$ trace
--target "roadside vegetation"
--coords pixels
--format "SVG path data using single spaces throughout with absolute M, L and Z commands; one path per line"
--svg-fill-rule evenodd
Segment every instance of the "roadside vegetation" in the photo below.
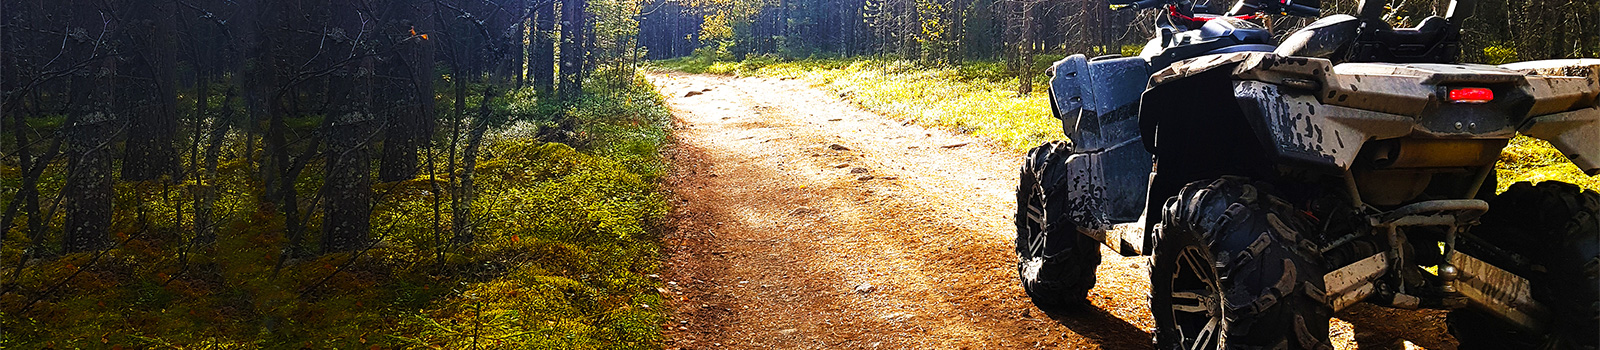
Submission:
M 720 60 L 694 56 L 656 62 L 660 68 L 689 72 L 804 79 L 872 111 L 923 125 L 941 127 L 992 138 L 1014 149 L 1025 149 L 1046 141 L 1063 138 L 1059 120 L 1050 117 L 1042 74 L 1035 78 L 1035 94 L 1019 95 L 1015 89 L 1019 79 L 1008 73 L 1003 64 L 995 62 L 968 62 L 957 65 L 930 66 L 907 60 L 878 57 L 870 58 L 786 60 L 768 57 L 753 58 L 741 61 Z M 1034 72 L 1043 72 L 1051 61 L 1035 60 L 1041 63 Z
M 369 249 L 276 261 L 286 244 L 258 197 L 247 190 L 251 174 L 241 159 L 219 166 L 218 183 L 240 185 L 224 189 L 216 204 L 224 217 L 244 217 L 221 228 L 213 244 L 193 244 L 180 235 L 186 222 L 136 219 L 173 214 L 194 203 L 151 182 L 119 184 L 117 217 L 135 219 L 113 225 L 118 246 L 106 250 L 71 254 L 13 267 L 25 244 L 4 246 L 6 292 L 0 300 L 0 348 L 166 347 L 209 348 L 405 348 L 658 349 L 661 323 L 666 319 L 656 280 L 657 230 L 669 207 L 656 186 L 666 166 L 658 151 L 667 138 L 667 113 L 654 89 L 640 77 L 621 87 L 593 83 L 567 113 L 576 120 L 576 131 L 567 144 L 541 141 L 537 133 L 550 123 L 536 116 L 563 108 L 537 99 L 531 86 L 490 102 L 493 114 L 513 121 L 487 134 L 477 157 L 472 237 L 448 237 L 447 229 L 449 193 L 437 195 L 453 174 L 443 161 L 434 161 L 411 180 L 372 185 L 380 203 L 373 208 L 373 241 Z M 19 169 L 10 164 L 0 168 L 6 187 L 16 189 Z M 317 188 L 317 175 L 299 178 L 295 187 Z M 43 188 L 61 187 L 62 177 L 45 177 Z M 23 241 L 17 230 L 7 240 Z M 312 163 L 307 173 L 323 173 Z
M 9 1 L 0 6 L 4 81 L 0 86 L 0 287 L 0 349 L 659 349 L 666 314 L 657 279 L 658 234 L 669 207 L 658 185 L 667 166 L 659 151 L 668 138 L 668 113 L 655 89 L 637 71 L 637 18 L 645 3 L 627 0 L 471 0 L 275 1 L 192 0 L 75 2 Z
M 973 61 L 952 65 L 930 65 L 906 60 L 878 57 L 787 60 L 773 57 L 754 57 L 740 61 L 698 55 L 655 62 L 658 68 L 699 73 L 803 79 L 849 100 L 869 110 L 925 125 L 949 128 L 955 131 L 990 137 L 1015 150 L 1025 150 L 1046 141 L 1064 139 L 1059 120 L 1051 118 L 1044 84 L 1048 81 L 1043 75 L 1034 77 L 1034 93 L 1024 96 L 1016 94 L 1017 77 L 1009 74 L 1002 63 Z M 1600 190 L 1600 179 L 1585 175 L 1569 160 L 1543 140 L 1518 136 L 1504 150 L 1497 168 L 1499 192 L 1516 182 L 1556 180 L 1576 184 L 1585 188 Z M 1485 53 L 1507 61 L 1504 47 L 1494 46 Z M 1043 72 L 1051 61 L 1042 57 L 1034 60 L 1043 64 L 1031 71 Z
M 1570 160 L 1546 141 L 1524 136 L 1518 136 L 1503 150 L 1497 166 L 1498 191 L 1503 191 L 1513 183 L 1525 181 L 1531 182 L 1556 181 L 1571 183 L 1587 189 L 1600 191 L 1600 177 L 1586 175 Z

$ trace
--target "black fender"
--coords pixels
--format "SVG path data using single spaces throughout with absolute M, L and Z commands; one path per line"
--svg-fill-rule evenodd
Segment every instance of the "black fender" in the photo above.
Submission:
M 1146 193 L 1153 158 L 1141 145 L 1138 124 L 1138 102 L 1151 72 L 1145 58 L 1112 56 L 1090 59 L 1081 54 L 1068 57 L 1052 65 L 1050 85 L 1052 111 L 1063 124 L 1063 130 L 1073 145 L 1073 153 L 1066 160 L 1070 189 L 1064 192 L 1068 198 L 1069 207 L 1068 214 L 1081 232 L 1097 239 L 1125 255 L 1142 254 L 1143 240 L 1128 242 L 1119 237 L 1106 237 L 1113 225 L 1138 221 L 1144 213 Z
M 1267 179 L 1276 177 L 1264 147 L 1271 141 L 1264 138 L 1250 120 L 1252 116 L 1241 105 L 1233 90 L 1233 72 L 1240 62 L 1225 60 L 1235 54 L 1209 56 L 1175 64 L 1152 77 L 1150 87 L 1144 92 L 1141 100 L 1139 125 L 1144 147 L 1156 159 L 1147 191 L 1147 212 L 1159 212 L 1159 206 L 1189 183 L 1201 179 L 1217 178 L 1225 175 Z M 1146 239 L 1150 240 L 1156 220 L 1147 220 L 1146 225 Z

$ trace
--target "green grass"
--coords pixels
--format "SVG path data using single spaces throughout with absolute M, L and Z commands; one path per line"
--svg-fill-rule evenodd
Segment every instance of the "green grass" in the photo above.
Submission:
M 1017 79 L 1009 75 L 1001 64 L 993 62 L 969 62 L 954 66 L 926 66 L 903 60 L 876 58 L 786 60 L 769 57 L 759 57 L 737 62 L 721 61 L 700 57 L 687 57 L 656 62 L 660 68 L 696 73 L 799 78 L 836 93 L 869 110 L 926 125 L 942 126 L 992 138 L 1014 149 L 1025 150 L 1046 141 L 1064 139 L 1058 120 L 1051 118 L 1042 76 L 1036 78 L 1035 93 L 1029 96 L 1016 96 Z M 1497 168 L 1499 191 L 1518 181 L 1562 181 L 1600 191 L 1600 178 L 1584 175 L 1574 164 L 1545 141 L 1519 136 L 1504 149 Z M 1035 60 L 1047 66 L 1054 58 L 1041 56 Z M 1137 47 L 1123 47 L 1125 55 L 1137 51 Z
M 661 68 L 698 73 L 797 78 L 806 80 L 842 96 L 868 110 L 924 125 L 943 127 L 994 139 L 1014 149 L 1025 149 L 1046 141 L 1064 138 L 1059 120 L 1051 118 L 1042 75 L 1035 77 L 1034 93 L 1027 96 L 1017 96 L 1018 79 L 1006 73 L 1003 64 L 988 62 L 967 63 L 956 66 L 927 66 L 904 60 L 880 58 L 854 59 L 821 59 L 786 61 L 768 57 L 755 58 L 738 62 L 718 61 L 692 57 L 658 62 Z M 1030 71 L 1043 72 L 1050 62 L 1042 57 L 1035 62 L 1040 66 Z
M 469 242 L 446 243 L 450 230 L 449 196 L 434 191 L 452 176 L 440 156 L 430 178 L 427 170 L 413 180 L 374 184 L 372 237 L 381 243 L 363 254 L 339 253 L 290 259 L 279 270 L 272 267 L 286 243 L 277 211 L 259 201 L 259 186 L 241 158 L 226 159 L 222 164 L 217 215 L 225 224 L 213 246 L 187 246 L 188 220 L 172 220 L 192 204 L 188 187 L 165 188 L 155 182 L 117 183 L 113 238 L 122 243 L 96 260 L 89 252 L 32 261 L 11 284 L 14 265 L 27 241 L 20 230 L 5 232 L 7 244 L 0 251 L 7 293 L 0 294 L 0 348 L 154 348 L 239 349 L 272 348 L 359 349 L 379 348 L 494 349 L 659 349 L 666 312 L 657 281 L 659 227 L 669 207 L 657 184 L 667 166 L 658 149 L 668 139 L 668 114 L 658 94 L 640 76 L 626 86 L 609 88 L 592 83 L 582 100 L 567 111 L 579 121 L 570 145 L 538 141 L 549 112 L 562 107 L 539 103 L 530 90 L 517 91 L 491 102 L 496 115 L 507 122 L 487 135 L 476 166 L 480 194 L 474 204 L 475 237 Z M 308 199 L 320 184 L 320 162 L 312 162 L 297 185 Z M 320 234 L 320 213 L 307 207 L 309 247 Z M 434 198 L 442 200 L 442 235 L 435 232 L 432 218 Z M 14 165 L 0 167 L 7 188 L 15 188 L 16 169 Z M 49 172 L 42 187 L 50 194 L 65 180 Z M 230 145 L 242 152 L 242 141 Z
M 1524 136 L 1519 136 L 1514 139 L 1502 150 L 1501 157 L 1497 165 L 1498 192 L 1502 192 L 1511 184 L 1524 181 L 1536 183 L 1546 181 L 1559 181 L 1574 184 L 1587 189 L 1600 191 L 1600 177 L 1586 175 L 1571 161 L 1546 141 Z

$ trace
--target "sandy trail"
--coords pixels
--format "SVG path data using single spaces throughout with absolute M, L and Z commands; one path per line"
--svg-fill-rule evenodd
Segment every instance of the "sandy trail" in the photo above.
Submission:
M 1106 249 L 1090 301 L 1096 308 L 1068 315 L 1046 315 L 1032 307 L 1015 281 L 1012 216 L 1021 154 L 982 138 L 909 124 L 861 110 L 801 81 L 658 72 L 650 76 L 673 110 L 676 144 L 668 155 L 676 166 L 666 182 L 676 206 L 665 241 L 667 294 L 676 310 L 667 331 L 669 349 L 761 348 L 1077 348 L 1142 349 L 1151 347 L 1146 258 L 1122 258 Z M 1405 337 L 1406 331 L 1380 332 L 1386 338 L 1403 337 L 1432 348 L 1453 348 L 1448 337 Z M 1337 348 L 1353 347 L 1348 323 L 1334 329 Z M 1401 314 L 1409 318 L 1437 329 L 1439 314 Z

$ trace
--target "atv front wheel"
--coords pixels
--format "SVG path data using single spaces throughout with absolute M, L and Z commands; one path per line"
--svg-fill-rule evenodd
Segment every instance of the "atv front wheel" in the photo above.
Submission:
M 1460 342 L 1460 349 L 1499 349 L 1522 348 L 1558 349 L 1595 349 L 1600 341 L 1596 333 L 1600 328 L 1600 194 L 1568 183 L 1548 181 L 1535 185 L 1525 182 L 1514 183 L 1508 190 L 1490 200 L 1490 210 L 1482 216 L 1480 225 L 1472 230 L 1479 238 L 1499 249 L 1522 257 L 1533 265 L 1519 268 L 1512 262 L 1495 259 L 1482 248 L 1469 244 L 1458 245 L 1462 252 L 1484 259 L 1530 280 L 1532 297 L 1553 314 L 1545 323 L 1548 327 L 1546 334 L 1531 334 L 1477 310 L 1463 309 L 1452 311 L 1448 318 L 1451 332 Z
M 1324 268 L 1317 250 L 1310 243 L 1313 227 L 1308 216 L 1272 194 L 1267 189 L 1237 177 L 1191 183 L 1164 204 L 1162 223 L 1155 245 L 1151 276 L 1151 309 L 1156 321 L 1157 349 L 1224 349 L 1233 347 L 1307 349 L 1329 349 L 1328 330 L 1331 309 L 1313 296 L 1322 292 Z
M 1056 141 L 1039 146 L 1029 151 L 1022 166 L 1017 194 L 1018 206 L 1015 221 L 1017 227 L 1016 250 L 1019 257 L 1017 265 L 1020 283 L 1035 305 L 1045 311 L 1058 311 L 1086 304 L 1086 295 L 1095 283 L 1095 270 L 1100 261 L 1099 242 L 1079 232 L 1067 213 L 1068 174 L 1065 168 L 1066 158 L 1071 155 L 1071 147 L 1064 142 Z

